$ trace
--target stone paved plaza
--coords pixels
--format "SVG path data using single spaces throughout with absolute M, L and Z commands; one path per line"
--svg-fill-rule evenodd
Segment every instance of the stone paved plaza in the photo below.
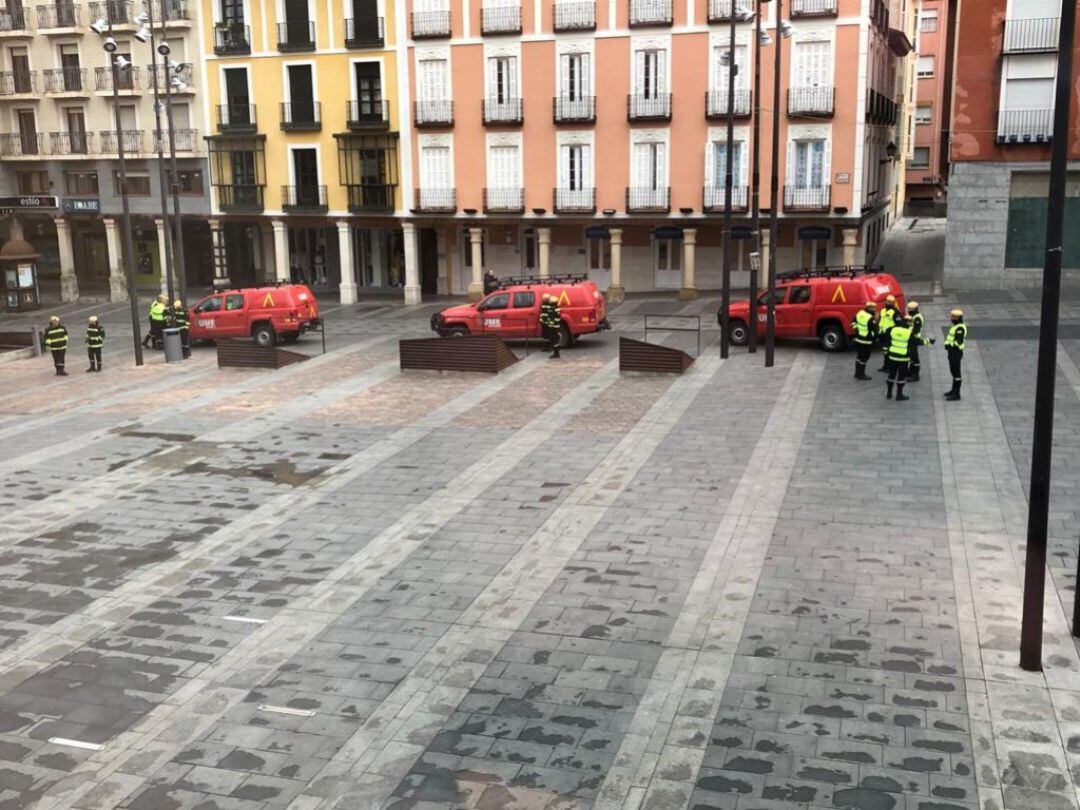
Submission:
M 499 376 L 401 373 L 397 339 L 425 335 L 434 304 L 327 306 L 329 353 L 277 372 L 218 369 L 210 347 L 183 364 L 134 367 L 123 306 L 66 306 L 74 341 L 68 379 L 55 378 L 47 358 L 0 363 L 0 807 L 267 810 L 478 808 L 769 810 L 1076 810 L 1080 773 L 1080 660 L 1069 630 L 1080 528 L 1080 299 L 1065 304 L 1060 359 L 1044 673 L 1023 673 L 1017 661 L 1038 303 L 1031 294 L 984 293 L 923 299 L 929 322 L 939 335 L 949 306 L 964 303 L 971 329 L 962 402 L 942 401 L 950 379 L 940 339 L 907 403 L 886 402 L 883 381 L 855 383 L 850 354 L 826 355 L 810 345 L 781 345 L 773 370 L 740 348 L 719 361 L 714 300 L 633 299 L 612 310 L 613 332 L 587 339 L 556 362 L 534 351 Z M 619 376 L 616 338 L 639 333 L 643 313 L 702 314 L 702 355 L 682 377 Z M 82 324 L 100 310 L 109 332 L 103 374 L 83 375 Z M 31 322 L 28 316 L 5 316 L 3 329 Z

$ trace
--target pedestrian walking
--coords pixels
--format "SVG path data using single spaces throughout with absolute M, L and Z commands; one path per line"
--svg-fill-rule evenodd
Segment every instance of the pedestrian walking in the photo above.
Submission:
M 89 361 L 87 372 L 100 372 L 102 368 L 102 350 L 105 338 L 105 329 L 100 325 L 98 316 L 89 316 L 86 334 L 86 342 Z
M 163 331 L 167 314 L 167 297 L 160 294 L 152 303 L 149 310 L 149 332 L 143 340 L 143 347 L 147 348 L 151 343 L 155 349 L 161 349 L 163 345 Z
M 540 321 L 543 335 L 549 344 L 545 351 L 551 351 L 553 359 L 560 357 L 561 330 L 562 323 L 557 299 L 554 295 L 543 294 L 540 312 Z
M 877 336 L 877 324 L 874 317 L 876 313 L 876 304 L 872 301 L 868 301 L 864 304 L 864 308 L 857 313 L 852 323 L 857 354 L 854 378 L 860 380 L 869 380 L 873 378 L 866 373 L 866 367 L 872 352 Z
M 950 372 L 952 376 L 952 387 L 943 397 L 949 401 L 956 401 L 961 399 L 962 374 L 962 363 L 968 329 L 967 325 L 964 321 L 963 311 L 959 309 L 954 309 L 950 312 L 951 326 L 944 342 L 948 357 Z
M 491 269 L 485 271 L 483 278 L 483 290 L 485 296 L 493 292 L 499 288 L 499 283 L 498 279 Z
M 190 357 L 190 321 L 188 312 L 180 299 L 174 301 L 172 309 L 172 320 L 174 325 L 179 331 L 182 349 L 182 356 L 186 359 Z
M 935 344 L 935 339 L 926 337 L 923 333 L 924 323 L 924 318 L 919 309 L 919 304 L 913 301 L 907 304 L 907 317 L 912 330 L 911 353 L 908 377 L 908 382 L 920 382 L 920 362 L 919 349 L 921 345 L 931 345 Z
M 887 335 L 895 323 L 899 314 L 895 295 L 889 294 L 886 298 L 885 304 L 878 317 L 878 332 L 880 343 L 883 353 L 883 366 L 877 371 L 882 372 L 888 371 L 888 359 L 890 344 Z
M 68 376 L 65 367 L 65 357 L 69 339 L 68 331 L 61 323 L 60 317 L 55 315 L 50 317 L 49 325 L 45 330 L 43 336 L 45 346 L 51 353 L 57 376 Z
M 896 388 L 896 401 L 904 401 L 911 399 L 903 393 L 907 377 L 910 358 L 910 346 L 912 339 L 912 330 L 903 316 L 899 316 L 887 334 L 889 348 L 886 363 L 888 371 L 887 378 L 887 399 L 893 399 L 894 384 Z

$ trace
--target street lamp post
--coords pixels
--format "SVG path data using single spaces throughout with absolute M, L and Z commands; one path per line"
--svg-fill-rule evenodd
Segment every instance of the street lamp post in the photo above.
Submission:
M 755 13 L 754 55 L 753 110 L 751 204 L 752 227 L 755 249 L 758 260 L 750 262 L 750 293 L 748 347 L 748 353 L 757 353 L 757 319 L 756 300 L 758 291 L 761 243 L 760 220 L 760 153 L 761 77 L 760 62 L 763 30 L 761 24 L 763 0 L 756 0 Z
M 1070 100 L 1076 3 L 1063 2 L 1061 10 L 1046 232 L 1046 251 L 1044 267 L 1035 402 L 1026 554 L 1020 650 L 1020 667 L 1028 671 L 1041 671 L 1042 664 L 1043 617 L 1052 449 L 1057 346 L 1068 147 Z M 1073 635 L 1077 634 L 1080 606 L 1074 604 Z
M 720 326 L 721 330 L 720 351 L 721 358 L 727 358 L 729 354 L 729 313 L 731 296 L 730 282 L 733 174 L 734 106 L 735 77 L 739 68 L 735 56 L 736 34 L 736 1 L 732 0 L 729 9 L 729 46 L 728 53 L 725 170 L 725 190 L 724 229 L 722 243 L 722 292 Z
M 117 45 L 111 35 L 112 27 L 110 20 L 107 30 L 109 35 L 105 41 L 104 48 L 109 55 L 111 70 L 113 103 L 120 178 L 122 213 L 121 223 L 122 237 L 122 259 L 125 265 L 132 323 L 135 360 L 137 367 L 144 363 L 140 333 L 140 326 L 135 276 L 134 249 L 132 239 L 131 220 L 126 178 L 126 162 L 118 91 L 120 68 L 118 64 Z
M 773 81 L 773 114 L 772 129 L 770 191 L 770 246 L 768 258 L 766 337 L 765 366 L 770 368 L 774 366 L 775 324 L 776 257 L 778 250 L 779 166 L 780 92 L 780 80 L 782 65 L 782 41 L 791 35 L 790 26 L 784 28 L 782 18 L 783 0 L 776 0 L 776 14 L 775 61 Z
M 168 131 L 171 178 L 171 191 L 175 231 L 173 241 L 175 253 L 173 262 L 177 268 L 177 281 L 180 300 L 187 306 L 186 287 L 186 267 L 179 192 L 180 188 L 176 154 L 176 142 L 173 111 L 172 90 L 171 62 L 169 57 L 171 50 L 164 40 L 168 0 L 162 0 L 162 40 L 157 49 L 163 57 L 166 69 L 165 93 L 166 101 L 166 120 Z

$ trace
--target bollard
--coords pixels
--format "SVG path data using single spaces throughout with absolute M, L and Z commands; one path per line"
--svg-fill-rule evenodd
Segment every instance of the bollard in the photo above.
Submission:
M 33 352 L 35 357 L 40 357 L 43 351 L 41 334 L 39 332 L 37 326 L 31 326 Z

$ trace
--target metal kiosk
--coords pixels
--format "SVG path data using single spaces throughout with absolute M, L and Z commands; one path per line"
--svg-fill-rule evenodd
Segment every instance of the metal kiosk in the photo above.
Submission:
M 40 308 L 36 260 L 39 257 L 32 244 L 24 239 L 21 225 L 16 218 L 12 218 L 9 241 L 0 248 L 0 268 L 3 276 L 6 312 L 34 311 Z

